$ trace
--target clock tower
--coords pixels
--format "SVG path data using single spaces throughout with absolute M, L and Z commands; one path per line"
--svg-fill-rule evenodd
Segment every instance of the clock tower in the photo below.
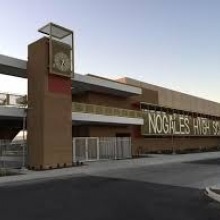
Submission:
M 74 70 L 73 41 L 73 32 L 65 28 L 49 22 L 49 24 L 39 29 L 39 32 L 47 35 L 28 46 L 28 63 L 27 67 L 28 79 L 28 117 L 27 121 L 28 135 L 28 164 L 31 169 L 46 169 L 70 166 L 72 165 L 72 100 L 72 93 L 71 88 Z

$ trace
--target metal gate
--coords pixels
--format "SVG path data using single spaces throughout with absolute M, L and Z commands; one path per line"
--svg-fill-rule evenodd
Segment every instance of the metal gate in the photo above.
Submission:
M 73 138 L 73 160 L 74 162 L 79 161 L 92 161 L 96 160 L 117 159 L 122 159 L 131 158 L 131 138 L 129 137 L 75 137 L 77 138 Z
M 20 168 L 25 166 L 26 162 L 26 143 L 22 143 L 14 144 L 9 140 L 0 140 L 0 169 L 3 168 Z

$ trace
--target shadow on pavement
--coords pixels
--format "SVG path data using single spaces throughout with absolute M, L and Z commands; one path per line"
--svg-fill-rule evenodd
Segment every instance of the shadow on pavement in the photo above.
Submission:
M 186 162 L 183 163 L 199 164 L 210 165 L 220 165 L 220 158 L 217 158 L 213 159 L 206 159 L 194 161 Z

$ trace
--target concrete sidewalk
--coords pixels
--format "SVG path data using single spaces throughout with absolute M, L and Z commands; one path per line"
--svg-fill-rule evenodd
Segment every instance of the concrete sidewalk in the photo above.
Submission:
M 50 170 L 42 171 L 32 171 L 28 170 L 24 171 L 20 171 L 25 175 L 8 176 L 0 177 L 0 186 L 9 186 L 15 184 L 22 184 L 34 182 L 39 181 L 43 181 L 52 179 L 57 178 L 66 178 L 68 177 L 90 175 L 97 174 L 100 172 L 117 169 L 136 168 L 140 167 L 144 167 L 154 165 L 159 165 L 171 163 L 187 162 L 192 161 L 210 159 L 220 158 L 220 152 L 210 152 L 206 153 L 181 154 L 173 155 L 149 154 L 148 157 L 135 159 L 123 160 L 112 160 L 104 161 L 88 162 L 84 165 L 79 167 L 75 167 L 59 169 Z

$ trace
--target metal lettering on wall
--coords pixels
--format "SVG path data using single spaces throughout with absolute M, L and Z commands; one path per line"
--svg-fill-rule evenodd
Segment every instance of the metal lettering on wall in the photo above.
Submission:
M 177 113 L 172 114 L 160 111 L 156 111 L 146 110 L 143 112 L 144 124 L 141 129 L 142 136 L 143 135 L 170 135 L 205 136 L 220 136 L 220 120 L 215 120 L 207 118 L 201 117 L 193 117 L 188 115 L 180 114 L 175 114 Z

